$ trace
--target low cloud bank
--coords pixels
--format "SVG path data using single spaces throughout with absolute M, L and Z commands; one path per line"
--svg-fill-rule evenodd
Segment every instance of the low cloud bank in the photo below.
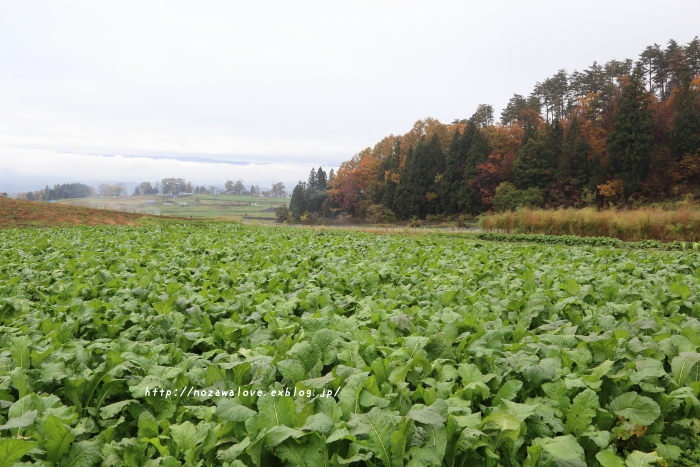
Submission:
M 311 168 L 317 168 L 322 163 L 289 163 L 279 162 L 263 163 L 231 161 L 236 163 L 187 160 L 167 158 L 131 157 L 119 155 L 112 156 L 64 153 L 49 150 L 29 149 L 12 149 L 3 151 L 0 155 L 0 191 L 19 191 L 42 188 L 45 184 L 102 180 L 129 182 L 154 181 L 168 177 L 183 178 L 197 185 L 222 185 L 228 180 L 242 179 L 248 185 L 270 186 L 274 183 L 283 182 L 290 193 L 299 180 L 307 180 Z M 324 165 L 324 170 L 329 171 L 331 167 Z

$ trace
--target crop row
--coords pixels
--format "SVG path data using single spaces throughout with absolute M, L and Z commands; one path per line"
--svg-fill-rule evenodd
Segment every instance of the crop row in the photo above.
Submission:
M 583 237 L 572 235 L 521 234 L 490 233 L 486 232 L 474 234 L 474 237 L 481 240 L 494 241 L 523 242 L 556 245 L 609 247 L 620 248 L 651 249 L 658 249 L 671 251 L 675 250 L 679 251 L 686 250 L 700 250 L 700 242 L 694 242 L 676 241 L 665 243 L 655 240 L 643 240 L 635 242 L 627 242 L 616 238 L 604 237 Z

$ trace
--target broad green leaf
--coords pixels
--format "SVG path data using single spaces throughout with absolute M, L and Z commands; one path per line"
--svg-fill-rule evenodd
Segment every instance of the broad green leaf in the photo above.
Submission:
M 152 444 L 158 451 L 161 457 L 162 456 L 166 456 L 170 455 L 170 452 L 168 446 L 163 446 L 160 439 L 161 438 L 155 437 L 151 438 L 144 438 L 140 441 L 145 442 Z
M 216 414 L 220 419 L 232 422 L 240 422 L 246 420 L 256 413 L 254 410 L 234 402 L 229 399 L 225 398 L 217 405 Z
M 75 437 L 63 423 L 63 421 L 54 415 L 50 415 L 44 423 L 44 428 L 46 439 L 46 461 L 57 463 L 63 455 L 68 453 L 70 445 L 73 441 Z
M 384 408 L 388 406 L 390 402 L 383 398 L 374 395 L 367 390 L 363 389 L 360 394 L 359 402 L 362 407 L 375 407 Z
M 646 467 L 663 459 L 655 453 L 657 452 L 645 453 L 638 451 L 634 451 L 626 458 L 625 465 L 628 467 Z
M 650 358 L 646 358 L 640 359 L 636 362 L 636 371 L 630 375 L 630 381 L 634 384 L 638 384 L 646 379 L 654 380 L 666 376 L 666 371 L 663 367 L 663 362 L 661 361 Z
M 15 428 L 21 428 L 29 426 L 33 424 L 37 417 L 38 412 L 35 410 L 25 412 L 22 416 L 9 419 L 4 425 L 0 426 L 0 430 L 3 430 Z
M 693 368 L 700 360 L 700 353 L 692 352 L 682 352 L 672 360 L 671 365 L 672 372 L 674 376 L 674 380 L 679 387 L 685 383 Z
M 495 413 L 483 419 L 480 430 L 491 437 L 493 441 L 492 447 L 496 450 L 505 439 L 509 438 L 514 440 L 517 439 L 520 433 L 520 421 L 512 415 L 501 413 Z
M 642 425 L 647 426 L 652 424 L 661 414 L 661 410 L 658 404 L 653 400 L 647 397 L 639 395 L 635 392 L 627 392 L 614 399 L 609 405 L 609 410 L 613 412 L 617 415 L 625 418 L 635 425 Z
M 30 382 L 26 369 L 21 367 L 17 367 L 9 373 L 13 385 L 18 391 L 20 399 L 24 397 L 32 392 L 32 388 Z
M 681 449 L 677 446 L 669 444 L 656 443 L 656 453 L 666 461 L 674 461 L 680 458 L 682 454 Z
M 66 366 L 64 362 L 57 362 L 55 363 L 44 363 L 41 368 L 40 379 L 45 382 L 60 381 L 64 378 L 69 376 L 66 372 Z
M 0 467 L 12 467 L 17 462 L 30 450 L 37 444 L 34 442 L 11 438 L 6 438 L 4 439 L 0 439 Z
M 606 360 L 599 365 L 591 370 L 590 375 L 584 375 L 585 379 L 592 382 L 596 382 L 600 380 L 604 376 L 608 374 L 612 368 L 614 364 L 614 362 L 610 360 Z
M 138 434 L 139 438 L 157 438 L 159 430 L 157 421 L 150 412 L 144 411 L 139 415 L 138 422 Z
M 286 378 L 292 385 L 297 382 L 307 379 L 307 370 L 302 362 L 297 358 L 288 358 L 290 359 L 283 360 L 277 363 L 277 368 L 284 378 Z
M 323 413 L 318 413 L 308 417 L 304 425 L 300 430 L 307 431 L 314 431 L 323 434 L 328 434 L 334 428 L 334 423 L 332 419 Z
M 441 464 L 441 460 L 434 450 L 429 448 L 422 448 L 415 452 L 412 456 L 406 467 L 419 467 L 438 466 Z
M 382 410 L 375 407 L 366 414 L 357 415 L 355 419 L 358 423 L 355 434 L 367 434 L 366 444 L 383 463 L 387 466 L 391 466 L 391 447 L 392 437 L 396 428 L 396 422 L 393 416 L 382 412 Z
M 366 447 L 355 442 L 351 442 L 348 448 L 348 452 L 345 458 L 335 453 L 332 458 L 332 462 L 336 462 L 340 465 L 347 465 L 352 464 L 358 462 L 362 462 L 369 461 L 373 457 L 373 453 L 371 451 L 367 452 L 368 451 Z
M 191 422 L 187 421 L 181 424 L 170 426 L 170 430 L 173 441 L 177 444 L 178 448 L 184 451 L 196 448 L 198 441 L 196 427 Z
M 501 412 L 515 416 L 520 422 L 524 422 L 526 418 L 537 412 L 539 405 L 535 405 L 521 404 L 506 400 L 502 400 L 500 408 Z
M 441 425 L 445 423 L 447 419 L 447 413 L 448 407 L 446 401 L 439 399 L 428 408 L 421 404 L 417 404 L 412 407 L 406 415 L 407 418 L 412 419 L 420 423 L 432 425 Z
M 682 300 L 685 300 L 690 294 L 690 289 L 687 285 L 682 283 L 677 282 L 672 284 L 671 283 L 670 290 L 674 293 L 680 295 Z
M 516 396 L 519 390 L 522 388 L 523 384 L 520 380 L 510 380 L 505 382 L 498 391 L 496 395 L 499 399 L 504 400 L 513 400 Z M 550 382 L 546 384 L 551 384 Z
M 99 463 L 101 463 L 102 459 L 99 442 L 98 440 L 86 440 L 72 444 L 67 459 L 61 463 L 61 467 L 90 467 Z
M 330 434 L 325 442 L 329 444 L 342 439 L 347 439 L 351 438 L 354 439 L 354 436 L 350 435 L 350 434 L 346 428 L 337 429 Z
M 315 389 L 319 389 L 328 388 L 333 381 L 335 381 L 335 377 L 330 373 L 318 378 L 307 379 L 302 381 L 300 383 L 308 388 Z
M 584 451 L 572 435 L 566 435 L 553 438 L 540 438 L 533 440 L 533 445 L 542 446 L 546 455 L 556 463 L 563 461 L 569 462 L 579 460 L 583 466 Z M 566 464 L 569 465 L 576 465 L 574 464 Z
M 343 387 L 338 394 L 339 403 L 345 415 L 347 416 L 351 413 L 360 411 L 358 399 L 365 382 L 369 376 L 369 372 L 363 372 L 351 375 L 341 387 Z
M 556 380 L 558 381 L 543 384 L 542 388 L 549 398 L 558 403 L 560 409 L 562 413 L 566 413 L 570 406 L 570 401 L 566 384 L 563 380 Z
M 523 370 L 523 375 L 534 387 L 539 387 L 544 383 L 552 380 L 556 374 L 556 367 L 550 362 L 544 362 L 544 361 L 537 365 L 525 367 Z
M 322 358 L 322 351 L 316 346 L 307 341 L 302 341 L 302 342 L 295 344 L 290 351 L 290 354 L 295 355 L 303 364 L 306 372 L 310 371 Z M 302 378 L 296 381 L 302 381 L 305 378 Z
M 438 333 L 431 336 L 430 337 L 424 347 L 424 349 L 427 354 L 430 361 L 440 358 L 450 358 L 452 341 L 443 334 L 442 333 Z
M 596 458 L 600 464 L 604 467 L 625 467 L 624 461 L 613 453 L 609 451 L 601 451 L 596 454 Z
M 391 464 L 400 467 L 404 465 L 404 458 L 409 445 L 410 439 L 414 429 L 414 423 L 411 419 L 405 418 L 398 422 L 395 430 L 392 435 L 390 444 L 391 446 Z M 434 453 L 438 449 L 433 449 Z
M 28 336 L 19 336 L 11 338 L 10 347 L 12 359 L 17 368 L 30 369 L 30 352 L 31 338 Z
M 137 401 L 133 399 L 129 399 L 123 401 L 117 402 L 101 408 L 100 411 L 100 415 L 102 419 L 108 419 L 113 417 L 117 414 L 121 412 L 122 409 L 132 403 L 137 403 Z
M 328 463 L 326 447 L 317 437 L 312 437 L 309 442 L 300 444 L 293 439 L 288 439 L 275 448 L 275 452 L 283 461 L 287 461 L 291 466 L 298 467 L 328 467 Z
M 567 284 L 562 285 L 562 289 L 566 291 L 568 294 L 573 295 L 577 295 L 580 291 L 580 287 L 576 281 L 575 279 L 570 279 L 565 283 Z
M 588 431 L 590 432 L 585 432 L 580 435 L 586 437 L 593 441 L 599 448 L 603 449 L 607 448 L 610 443 L 612 436 L 609 431 L 596 431 L 592 432 Z
M 293 426 L 293 417 L 296 412 L 296 405 L 292 397 L 284 396 L 277 396 L 265 395 L 267 396 L 260 397 L 257 402 L 259 413 L 264 415 L 272 422 L 266 428 L 271 428 L 274 426 L 280 425 Z
M 481 437 L 484 433 L 479 430 L 466 427 L 461 432 L 456 442 L 455 447 L 457 453 L 464 453 L 479 446 L 481 444 L 479 441 Z
M 330 365 L 336 360 L 337 354 L 337 346 L 336 342 L 338 333 L 330 329 L 321 329 L 312 336 L 311 342 L 322 354 L 322 360 L 324 365 Z
M 596 409 L 600 407 L 598 397 L 596 393 L 590 389 L 586 389 L 574 398 L 573 403 L 567 411 L 565 424 L 566 428 L 565 434 L 571 433 L 578 434 L 584 431 L 588 427 L 596 413 Z
M 266 443 L 265 443 L 267 447 L 272 447 L 276 446 L 291 437 L 296 439 L 301 437 L 305 435 L 303 431 L 283 425 L 279 425 L 273 427 L 267 431 L 266 438 Z
M 541 464 L 541 460 L 544 452 L 544 448 L 542 446 L 534 445 L 527 447 L 528 456 L 524 463 L 523 462 L 523 467 L 538 467 L 543 464 Z
M 226 462 L 232 462 L 251 445 L 251 439 L 247 436 L 244 440 L 239 443 L 234 445 L 227 449 L 222 451 L 218 451 L 217 458 L 224 460 Z

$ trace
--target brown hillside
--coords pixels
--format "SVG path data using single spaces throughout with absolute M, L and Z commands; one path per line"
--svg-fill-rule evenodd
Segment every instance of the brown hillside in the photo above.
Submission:
M 0 198 L 0 229 L 35 227 L 67 227 L 79 225 L 119 225 L 140 226 L 202 221 L 173 217 L 161 217 L 142 214 L 92 208 L 72 206 L 62 204 L 33 201 L 16 200 L 7 198 Z

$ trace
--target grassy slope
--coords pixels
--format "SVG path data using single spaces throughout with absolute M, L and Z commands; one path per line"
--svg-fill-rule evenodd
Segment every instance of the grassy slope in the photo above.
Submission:
M 32 227 L 68 227 L 78 225 L 115 225 L 148 226 L 188 222 L 202 222 L 201 220 L 172 217 L 159 217 L 141 214 L 60 204 L 17 200 L 5 198 L 0 198 L 0 229 Z

